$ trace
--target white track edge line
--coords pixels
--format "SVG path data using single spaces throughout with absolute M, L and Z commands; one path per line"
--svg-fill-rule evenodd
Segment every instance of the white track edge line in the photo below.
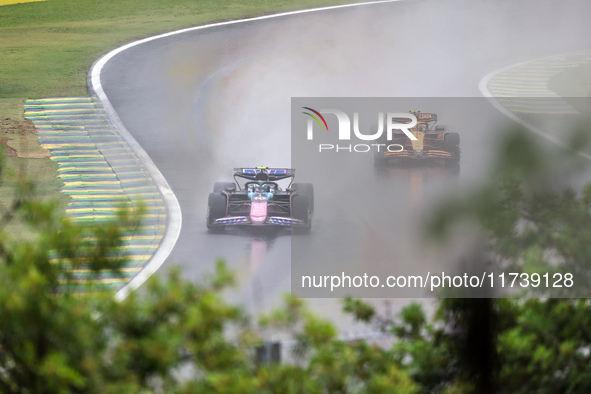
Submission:
M 501 73 L 514 68 L 538 61 L 564 56 L 563 57 L 580 55 L 590 52 L 587 50 L 561 54 L 548 56 L 514 64 L 508 66 L 491 72 L 483 77 L 478 84 L 479 90 L 484 97 L 489 98 L 489 100 L 494 107 L 506 116 L 532 132 L 559 146 L 569 150 L 573 149 L 555 137 L 552 136 L 530 124 L 520 118 L 504 107 L 499 101 L 497 97 L 492 94 L 488 88 L 488 85 L 492 78 Z M 586 159 L 591 160 L 591 155 L 575 150 L 576 154 Z M 508 96 L 509 99 L 514 96 Z
M 89 87 L 101 101 L 109 117 L 124 139 L 138 156 L 152 177 L 163 196 L 170 216 L 165 234 L 157 251 L 142 270 L 128 283 L 115 294 L 114 298 L 118 301 L 122 301 L 133 291 L 140 287 L 153 274 L 160 268 L 170 254 L 178 239 L 182 225 L 182 216 L 179 202 L 162 174 L 147 153 L 123 125 L 106 94 L 101 84 L 100 75 L 105 64 L 118 54 L 129 48 L 158 39 L 193 31 L 216 27 L 294 15 L 352 7 L 397 2 L 405 0 L 382 0 L 376 1 L 341 5 L 287 12 L 244 19 L 216 23 L 188 28 L 153 36 L 126 44 L 109 52 L 97 60 L 93 65 L 89 73 Z

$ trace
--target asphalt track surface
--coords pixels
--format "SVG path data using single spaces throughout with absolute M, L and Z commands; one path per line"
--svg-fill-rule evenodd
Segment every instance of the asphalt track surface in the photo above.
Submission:
M 290 166 L 290 98 L 311 96 L 456 97 L 481 97 L 477 83 L 488 73 L 511 64 L 545 56 L 589 49 L 591 3 L 584 1 L 569 2 L 568 8 L 561 1 L 475 2 L 467 1 L 431 1 L 386 3 L 268 19 L 189 32 L 164 38 L 133 47 L 119 54 L 105 65 L 101 78 L 106 93 L 122 122 L 157 165 L 178 198 L 183 213 L 183 227 L 177 243 L 161 273 L 173 262 L 182 266 L 185 278 L 199 280 L 205 272 L 211 272 L 215 259 L 222 257 L 239 273 L 240 287 L 228 296 L 243 303 L 251 311 L 265 310 L 276 303 L 280 295 L 290 290 L 290 237 L 289 233 L 261 234 L 235 230 L 220 234 L 208 233 L 205 226 L 206 201 L 214 181 L 229 180 L 234 166 Z M 459 181 L 477 180 L 486 170 L 487 149 L 495 137 L 490 129 L 478 128 L 462 135 L 463 160 Z M 415 186 L 418 178 L 420 194 L 435 199 L 446 190 L 447 178 L 430 169 L 416 169 L 390 175 Z M 306 236 L 314 243 L 322 242 L 317 235 L 330 234 L 333 223 L 317 208 L 314 226 L 317 230 Z M 326 316 L 337 316 L 334 300 L 315 300 L 312 307 Z M 416 192 L 400 193 L 399 199 L 416 200 Z M 406 228 L 413 220 L 412 215 L 406 215 L 399 228 Z

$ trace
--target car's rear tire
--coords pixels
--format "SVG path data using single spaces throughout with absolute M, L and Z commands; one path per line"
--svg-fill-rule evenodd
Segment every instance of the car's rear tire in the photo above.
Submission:
M 207 227 L 210 231 L 224 231 L 224 226 L 214 225 L 215 220 L 226 216 L 227 202 L 227 197 L 220 193 L 210 193 L 209 195 L 206 221 Z
M 314 189 L 312 184 L 310 183 L 295 183 L 291 186 L 292 190 L 297 191 L 298 195 L 307 196 L 309 197 L 311 210 L 312 214 L 314 211 Z
M 297 219 L 302 220 L 303 224 L 302 226 L 298 226 L 293 228 L 298 232 L 306 232 L 310 231 L 312 222 L 311 213 L 312 215 L 311 202 L 310 197 L 307 195 L 301 194 L 293 196 L 292 201 L 292 205 L 291 216 Z
M 460 144 L 460 138 L 459 134 L 454 132 L 444 134 L 443 149 L 448 152 L 451 153 L 452 157 L 446 160 L 446 164 L 452 166 L 458 165 L 460 161 L 461 157 Z
M 216 182 L 213 189 L 214 193 L 219 193 L 228 189 L 233 190 L 235 190 L 236 187 L 235 183 L 231 182 Z

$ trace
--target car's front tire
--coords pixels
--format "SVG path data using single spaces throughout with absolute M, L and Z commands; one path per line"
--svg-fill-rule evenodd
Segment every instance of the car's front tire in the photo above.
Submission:
M 206 221 L 207 227 L 210 231 L 224 231 L 224 226 L 214 225 L 216 219 L 226 216 L 227 202 L 227 197 L 220 193 L 210 193 L 209 195 Z

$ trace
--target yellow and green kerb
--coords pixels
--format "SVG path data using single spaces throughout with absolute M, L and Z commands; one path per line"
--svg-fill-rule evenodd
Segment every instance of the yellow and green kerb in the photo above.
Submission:
M 90 97 L 69 97 L 65 98 L 46 98 L 25 101 L 25 117 L 33 122 L 37 130 L 40 145 L 50 150 L 52 160 L 58 163 L 58 176 L 65 184 L 60 190 L 71 198 L 66 212 L 74 222 L 95 224 L 117 220 L 121 209 L 126 208 L 133 211 L 143 206 L 148 210 L 142 217 L 141 226 L 123 237 L 123 245 L 114 253 L 118 256 L 125 255 L 126 265 L 118 272 L 105 270 L 97 274 L 89 268 L 81 267 L 70 269 L 66 263 L 54 257 L 52 263 L 63 265 L 81 286 L 91 283 L 94 291 L 117 291 L 133 278 L 153 256 L 163 237 L 166 221 L 166 209 L 162 197 L 150 176 L 137 157 L 110 122 L 107 115 L 99 101 Z

